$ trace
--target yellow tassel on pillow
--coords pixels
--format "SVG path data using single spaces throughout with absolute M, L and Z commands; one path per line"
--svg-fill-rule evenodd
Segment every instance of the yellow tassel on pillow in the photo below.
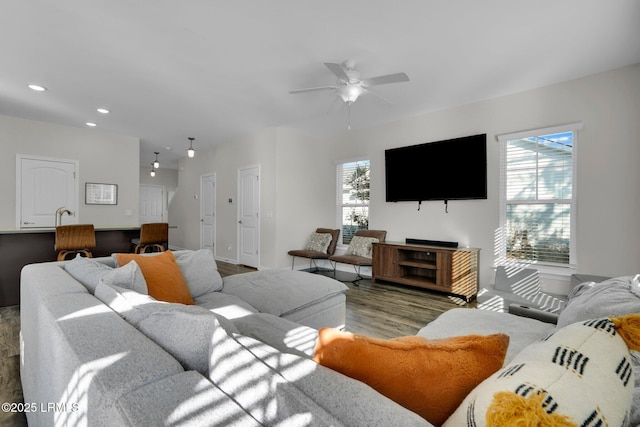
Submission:
M 619 317 L 610 317 L 611 321 L 614 323 L 616 331 L 624 340 L 630 350 L 640 351 L 640 314 L 635 313 Z
M 486 413 L 486 423 L 487 427 L 503 427 L 507 426 L 528 427 L 577 427 L 570 417 L 558 414 L 548 414 L 543 408 L 543 401 L 546 397 L 546 394 L 542 393 L 528 397 L 524 397 L 512 392 L 502 391 L 494 394 L 493 400 Z

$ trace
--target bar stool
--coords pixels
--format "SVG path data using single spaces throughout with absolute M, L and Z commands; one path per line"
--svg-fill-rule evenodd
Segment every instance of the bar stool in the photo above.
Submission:
M 68 254 L 80 253 L 91 259 L 92 255 L 91 249 L 96 247 L 95 231 L 93 224 L 80 224 L 78 225 L 73 225 L 57 226 L 56 229 L 54 250 L 58 252 L 57 261 L 63 261 Z
M 156 250 L 160 252 L 165 251 L 164 243 L 168 241 L 168 223 L 146 223 L 141 225 L 141 233 L 139 239 L 132 239 L 132 243 L 136 244 L 134 253 L 144 253 L 147 249 L 151 249 L 152 252 Z

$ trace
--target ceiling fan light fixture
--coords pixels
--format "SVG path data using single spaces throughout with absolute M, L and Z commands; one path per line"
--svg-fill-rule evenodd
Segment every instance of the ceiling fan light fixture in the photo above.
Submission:
M 192 145 L 195 138 L 191 137 L 189 137 L 190 145 L 189 149 L 187 150 L 187 154 L 189 158 L 193 158 L 195 155 L 195 149 L 193 149 Z
M 364 94 L 364 88 L 359 85 L 350 84 L 342 86 L 338 90 L 338 94 L 346 104 L 354 103 L 363 92 Z

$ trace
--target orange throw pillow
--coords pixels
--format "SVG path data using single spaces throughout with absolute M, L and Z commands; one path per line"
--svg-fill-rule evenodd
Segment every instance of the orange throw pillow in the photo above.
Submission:
M 473 335 L 430 340 L 419 336 L 410 336 L 387 340 L 373 338 L 341 331 L 333 328 L 321 328 L 313 359 L 318 363 L 367 384 L 382 394 L 421 416 L 434 425 L 438 426 L 445 422 L 471 391 L 485 379 L 502 367 L 509 342 L 509 335 L 499 334 L 485 336 Z
M 123 266 L 133 260 L 138 264 L 147 284 L 148 290 L 148 294 L 157 300 L 174 303 L 180 303 L 189 305 L 193 305 L 194 301 L 191 295 L 187 284 L 180 268 L 176 262 L 174 256 L 170 250 L 157 255 L 150 256 L 139 254 L 135 254 L 119 253 L 115 255 L 119 266 Z

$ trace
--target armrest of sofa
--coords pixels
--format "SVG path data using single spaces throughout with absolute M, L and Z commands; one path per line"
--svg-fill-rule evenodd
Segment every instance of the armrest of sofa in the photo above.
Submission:
M 557 324 L 558 318 L 558 314 L 519 304 L 509 304 L 509 313 L 519 316 L 524 317 L 535 319 L 546 323 Z

